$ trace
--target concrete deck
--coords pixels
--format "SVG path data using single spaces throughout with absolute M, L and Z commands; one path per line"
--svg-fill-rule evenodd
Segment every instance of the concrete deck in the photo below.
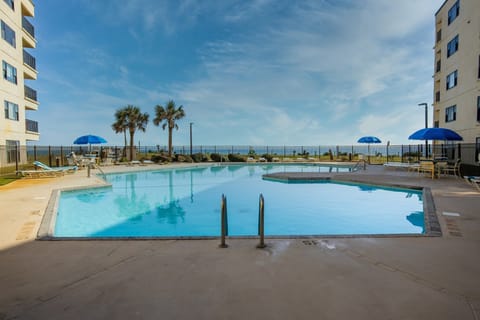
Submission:
M 20 180 L 0 188 L 0 319 L 275 319 L 480 319 L 480 193 L 460 179 L 449 177 L 433 180 L 411 173 L 389 170 L 379 166 L 369 166 L 365 172 L 331 174 L 337 180 L 430 187 L 443 233 L 442 237 L 334 238 L 267 240 L 267 250 L 256 249 L 257 239 L 228 239 L 229 249 L 218 249 L 219 240 L 91 241 L 34 241 L 35 237 L 52 190 L 60 188 L 103 184 L 99 178 L 86 178 L 86 170 L 59 178 L 31 180 Z M 122 171 L 157 168 L 150 165 L 146 167 L 123 167 Z M 113 167 L 105 170 L 119 170 Z

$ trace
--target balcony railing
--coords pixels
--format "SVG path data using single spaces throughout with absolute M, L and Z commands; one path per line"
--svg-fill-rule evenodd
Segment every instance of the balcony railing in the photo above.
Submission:
M 31 132 L 39 133 L 38 132 L 38 123 L 39 122 L 27 119 L 26 120 L 26 131 Z
M 33 37 L 31 38 L 35 38 L 35 30 L 33 25 L 24 17 L 22 17 L 22 26 L 25 31 Z
M 24 86 L 24 94 L 25 98 L 27 98 L 34 101 L 38 101 L 37 98 L 37 91 L 25 85 Z
M 24 49 L 23 51 L 23 59 L 24 63 L 25 63 L 29 66 L 35 70 L 36 70 L 36 59 L 26 51 Z

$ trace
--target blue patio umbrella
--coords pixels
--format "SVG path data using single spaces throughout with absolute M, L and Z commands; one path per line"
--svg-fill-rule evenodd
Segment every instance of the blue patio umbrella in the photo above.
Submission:
M 91 144 L 96 144 L 107 143 L 107 141 L 103 138 L 99 136 L 93 135 L 85 135 L 77 138 L 73 143 L 82 145 L 84 144 L 88 144 L 90 150 Z
M 455 141 L 460 141 L 464 139 L 453 130 L 445 128 L 425 128 L 415 132 L 409 136 L 409 139 L 414 140 L 434 140 Z
M 368 150 L 369 164 L 370 162 L 370 144 L 373 143 L 381 143 L 381 140 L 378 138 L 374 136 L 365 136 L 363 137 L 362 137 L 356 142 L 361 143 L 367 143 L 368 145 Z
M 378 138 L 374 136 L 365 136 L 363 137 L 362 137 L 356 142 L 361 143 L 369 143 L 367 144 L 374 143 L 381 143 L 381 140 Z
M 444 128 L 425 128 L 417 131 L 410 135 L 408 139 L 415 140 L 426 140 L 426 151 L 428 146 L 427 140 L 432 140 L 455 141 L 460 141 L 464 139 L 454 131 L 450 129 Z
M 96 144 L 107 143 L 107 141 L 103 138 L 99 136 L 93 135 L 85 135 L 77 138 L 73 143 L 76 144 Z

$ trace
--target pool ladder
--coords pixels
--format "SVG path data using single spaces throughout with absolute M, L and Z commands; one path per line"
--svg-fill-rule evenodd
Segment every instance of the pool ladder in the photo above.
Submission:
M 227 248 L 228 246 L 225 241 L 225 239 L 228 234 L 228 227 L 227 206 L 227 200 L 226 196 L 222 193 L 221 204 L 221 244 L 218 246 L 221 248 Z
M 352 171 L 355 171 L 362 167 L 364 171 L 365 170 L 366 170 L 367 161 L 363 159 L 362 159 L 358 161 L 352 169 Z
M 228 225 L 227 204 L 227 200 L 226 196 L 222 193 L 221 202 L 221 242 L 219 246 L 221 248 L 227 248 L 228 246 L 226 243 L 226 236 L 228 236 Z M 260 194 L 259 199 L 259 204 L 258 227 L 258 233 L 260 241 L 256 247 L 261 249 L 266 247 L 264 240 L 264 199 L 263 194 Z
M 87 177 L 90 178 L 91 174 L 91 169 L 98 169 L 101 173 L 103 176 L 104 180 L 106 180 L 106 176 L 102 169 L 97 164 L 93 163 L 89 163 L 87 167 Z

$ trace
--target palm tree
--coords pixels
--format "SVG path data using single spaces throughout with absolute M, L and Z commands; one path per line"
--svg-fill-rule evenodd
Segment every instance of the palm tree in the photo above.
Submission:
M 169 157 L 173 156 L 172 155 L 172 134 L 174 128 L 178 130 L 178 126 L 175 121 L 182 119 L 186 115 L 183 109 L 183 106 L 179 106 L 177 110 L 174 100 L 171 100 L 167 102 L 166 108 L 158 104 L 155 108 L 155 117 L 153 120 L 154 125 L 159 126 L 163 121 L 162 129 L 165 130 L 168 126 L 168 149 Z
M 132 105 L 129 105 L 118 110 L 115 114 L 117 121 L 111 126 L 117 133 L 121 132 L 125 132 L 125 140 L 126 138 L 126 132 L 128 129 L 130 136 L 130 151 L 129 155 L 130 160 L 133 160 L 133 155 L 134 135 L 137 130 L 145 132 L 149 117 L 148 113 L 141 113 L 140 108 Z
M 122 157 L 126 157 L 127 139 L 126 135 L 127 125 L 127 118 L 125 108 L 120 108 L 122 109 L 118 109 L 115 113 L 115 117 L 116 121 L 112 124 L 112 128 L 115 132 L 116 133 L 122 133 L 123 131 L 124 137 L 124 149 L 122 155 Z

